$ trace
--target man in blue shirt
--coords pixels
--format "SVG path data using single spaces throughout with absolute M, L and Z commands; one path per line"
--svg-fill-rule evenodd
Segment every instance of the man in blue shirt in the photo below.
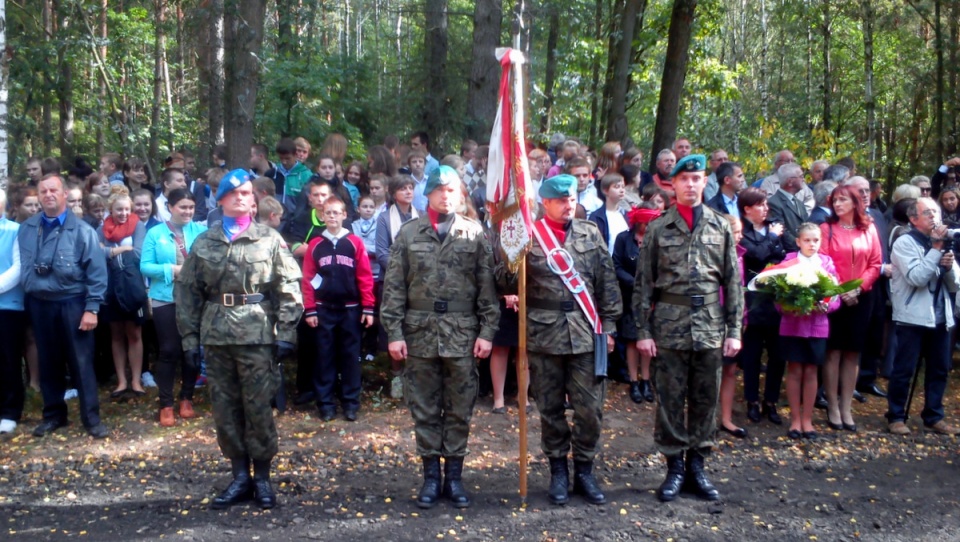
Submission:
M 67 209 L 65 182 L 56 174 L 48 174 L 37 184 L 42 212 L 26 220 L 18 231 L 21 268 L 21 282 L 25 295 L 25 304 L 34 330 L 38 350 L 40 383 L 43 400 L 43 421 L 32 433 L 39 438 L 68 424 L 67 407 L 64 400 L 65 384 L 65 360 L 69 365 L 72 378 L 79 395 L 81 420 L 90 435 L 97 439 L 108 437 L 109 431 L 100 421 L 97 380 L 93 369 L 94 331 L 98 323 L 98 311 L 104 299 L 108 280 L 107 265 L 95 231 Z
M 720 188 L 716 195 L 706 202 L 709 207 L 723 214 L 728 214 L 740 218 L 740 216 L 737 204 L 738 194 L 745 185 L 745 177 L 740 165 L 734 162 L 724 162 L 715 171 Z

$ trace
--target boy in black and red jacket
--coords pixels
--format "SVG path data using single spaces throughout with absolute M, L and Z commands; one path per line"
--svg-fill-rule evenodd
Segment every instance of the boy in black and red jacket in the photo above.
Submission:
M 344 201 L 331 196 L 323 205 L 323 218 L 326 228 L 321 237 L 311 240 L 304 255 L 302 287 L 306 324 L 315 329 L 318 351 L 313 379 L 316 398 L 321 418 L 328 422 L 337 414 L 334 393 L 337 375 L 340 374 L 341 403 L 346 421 L 356 421 L 361 385 L 360 357 L 362 329 L 361 324 L 367 327 L 372 326 L 374 309 L 373 276 L 363 240 L 342 226 L 346 216 Z

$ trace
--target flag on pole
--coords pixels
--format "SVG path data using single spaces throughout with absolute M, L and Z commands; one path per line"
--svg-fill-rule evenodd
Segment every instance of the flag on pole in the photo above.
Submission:
M 496 56 L 502 67 L 498 106 L 490 141 L 488 160 L 487 199 L 493 206 L 491 224 L 499 225 L 500 245 L 510 272 L 516 272 L 520 262 L 531 247 L 533 228 L 531 213 L 532 197 L 524 134 L 524 109 L 522 73 L 523 55 L 519 50 L 508 48 L 496 48 Z

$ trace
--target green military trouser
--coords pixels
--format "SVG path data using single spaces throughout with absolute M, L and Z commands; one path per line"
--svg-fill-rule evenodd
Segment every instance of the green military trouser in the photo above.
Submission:
M 404 395 L 415 424 L 417 451 L 420 456 L 462 457 L 468 454 L 467 444 L 471 420 L 477 396 L 479 375 L 476 361 L 473 356 L 458 358 L 422 358 L 408 355 L 404 369 Z
M 555 355 L 533 352 L 528 352 L 530 367 L 531 383 L 541 417 L 541 447 L 547 458 L 564 458 L 568 456 L 572 443 L 574 461 L 594 461 L 601 432 L 605 386 L 605 382 L 595 376 L 594 353 Z M 564 404 L 567 394 L 574 410 L 572 432 L 566 417 Z
M 706 453 L 715 445 L 716 419 L 722 363 L 721 349 L 695 351 L 658 348 L 658 354 L 652 365 L 653 372 L 652 376 L 658 401 L 654 438 L 659 451 L 666 455 L 675 455 L 687 450 L 696 450 Z
M 254 460 L 270 460 L 278 453 L 278 437 L 271 406 L 271 401 L 277 392 L 280 381 L 279 369 L 274 361 L 273 347 L 266 345 L 241 345 L 219 346 L 208 345 L 204 347 L 211 401 L 219 446 L 224 456 L 230 459 L 250 458 Z

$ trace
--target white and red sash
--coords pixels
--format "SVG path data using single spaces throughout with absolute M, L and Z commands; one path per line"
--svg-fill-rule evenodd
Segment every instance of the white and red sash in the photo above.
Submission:
M 533 231 L 537 240 L 546 257 L 548 268 L 554 273 L 560 277 L 567 289 L 571 292 L 578 303 L 582 311 L 592 326 L 595 334 L 602 334 L 602 325 L 594 302 L 579 272 L 575 269 L 572 255 L 562 247 L 553 232 L 546 223 L 545 219 L 535 221 Z

